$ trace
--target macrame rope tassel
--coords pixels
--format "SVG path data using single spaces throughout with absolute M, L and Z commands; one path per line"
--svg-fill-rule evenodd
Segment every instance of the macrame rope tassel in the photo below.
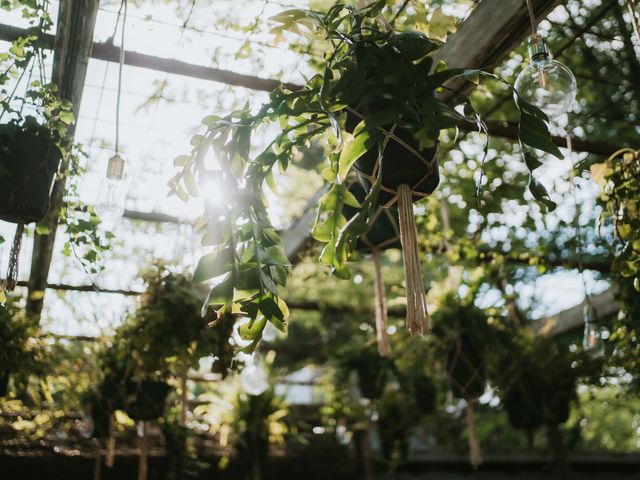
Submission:
M 385 293 L 382 275 L 381 266 L 380 251 L 376 249 L 372 250 L 375 270 L 375 307 L 376 325 L 378 352 L 382 357 L 391 355 L 391 349 L 387 331 L 387 313 Z
M 482 462 L 482 456 L 479 441 L 477 435 L 475 418 L 473 404 L 471 400 L 467 398 L 467 404 L 466 408 L 468 429 L 469 455 L 469 459 L 471 466 L 476 470 Z
M 405 275 L 407 303 L 407 327 L 411 335 L 418 333 L 422 335 L 429 330 L 429 321 L 426 300 L 419 259 L 416 228 L 412 205 L 412 195 L 409 186 L 402 184 L 397 190 L 398 198 L 399 224 Z
M 0 290 L 11 291 L 15 289 L 17 283 L 19 264 L 19 256 L 21 248 L 22 239 L 24 232 L 24 224 L 20 223 L 17 226 L 11 250 L 6 278 L 0 282 Z

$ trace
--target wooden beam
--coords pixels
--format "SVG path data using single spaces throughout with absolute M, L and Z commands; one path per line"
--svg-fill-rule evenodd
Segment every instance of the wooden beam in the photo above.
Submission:
M 238 73 L 227 70 L 193 64 L 177 60 L 149 55 L 126 49 L 124 63 L 129 66 L 147 69 L 165 73 L 173 74 L 217 82 L 229 85 L 242 87 L 254 90 L 269 92 L 282 85 L 291 90 L 301 89 L 302 86 L 291 83 L 284 83 L 275 79 L 267 79 Z M 90 58 L 110 62 L 118 63 L 120 48 L 110 43 L 91 42 Z M 31 30 L 4 24 L 0 24 L 0 40 L 11 41 L 30 34 Z M 45 48 L 50 48 L 56 43 L 56 38 L 52 35 L 44 35 L 43 40 Z
M 501 64 L 508 55 L 528 36 L 532 34 L 527 7 L 527 2 L 523 0 L 482 0 L 468 17 L 459 27 L 457 31 L 449 36 L 446 43 L 436 57 L 436 62 L 442 60 L 451 68 L 475 68 L 492 69 Z M 558 0 L 531 0 L 536 19 L 543 19 L 560 1 Z M 473 88 L 473 84 L 464 80 L 455 80 L 448 83 L 448 87 L 456 91 L 469 88 Z
M 96 19 L 99 4 L 99 0 L 61 0 L 59 5 L 57 29 L 58 34 L 55 38 L 52 80 L 58 87 L 58 93 L 61 98 L 72 102 L 74 115 L 78 118 Z M 66 187 L 66 179 L 65 172 L 61 172 L 52 189 L 49 214 L 41 223 L 47 227 L 48 234 L 36 234 L 34 240 L 29 285 L 29 295 L 27 301 L 27 311 L 38 316 L 43 308 L 44 295 L 51 263 L 59 219 L 58 212 L 62 205 Z M 72 124 L 69 131 L 73 134 L 76 126 Z
M 532 322 L 531 328 L 538 334 L 545 333 L 554 336 L 558 336 L 576 330 L 582 329 L 584 325 L 583 312 L 586 302 L 585 301 L 577 305 L 550 317 Z M 597 295 L 591 296 L 591 303 L 597 313 L 599 322 L 605 322 L 618 313 L 620 306 L 616 298 L 616 291 L 614 287 L 609 289 Z

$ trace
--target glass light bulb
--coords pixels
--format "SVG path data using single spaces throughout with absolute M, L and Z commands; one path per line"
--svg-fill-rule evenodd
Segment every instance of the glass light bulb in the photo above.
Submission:
M 604 345 L 599 327 L 597 321 L 597 314 L 594 308 L 589 305 L 585 305 L 583 309 L 584 330 L 583 339 L 583 346 L 584 350 L 589 352 L 592 356 L 599 356 L 605 354 Z
M 125 162 L 123 158 L 117 154 L 109 159 L 107 170 L 105 178 L 101 183 L 95 207 L 96 211 L 103 221 L 112 221 L 123 215 L 125 208 L 126 192 L 124 178 L 124 170 Z
M 553 59 L 546 45 L 539 36 L 534 36 L 529 41 L 529 47 L 530 63 L 518 75 L 515 84 L 515 88 L 521 98 L 537 106 L 551 118 L 556 118 L 570 110 L 576 97 L 577 87 L 575 77 L 569 68 Z
M 254 364 L 246 366 L 240 374 L 240 383 L 244 392 L 250 395 L 257 396 L 265 392 L 269 387 L 267 375 L 264 367 Z

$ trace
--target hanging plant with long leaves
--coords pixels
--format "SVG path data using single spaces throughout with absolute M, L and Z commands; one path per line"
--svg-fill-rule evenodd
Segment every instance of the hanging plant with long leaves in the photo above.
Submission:
M 216 309 L 220 315 L 228 311 L 241 312 L 251 318 L 240 333 L 252 342 L 246 349 L 254 349 L 268 320 L 281 330 L 286 330 L 287 309 L 277 290 L 285 284 L 290 265 L 267 210 L 265 188 L 275 190 L 274 170 L 286 171 L 296 152 L 305 148 L 312 140 L 325 142 L 328 157 L 322 172 L 328 189 L 320 201 L 313 236 L 325 245 L 319 259 L 338 277 L 349 278 L 347 264 L 360 236 L 367 231 L 378 207 L 398 203 L 407 288 L 408 308 L 407 324 L 411 333 L 426 333 L 428 320 L 411 203 L 430 194 L 440 182 L 436 165 L 439 133 L 472 121 L 480 131 L 488 132 L 468 97 L 460 93 L 446 102 L 441 96 L 451 78 L 464 78 L 477 83 L 482 75 L 503 82 L 500 78 L 481 70 L 451 69 L 440 63 L 434 65 L 434 56 L 444 43 L 419 31 L 393 33 L 384 19 L 394 15 L 381 0 L 361 8 L 338 2 L 325 13 L 307 10 L 288 10 L 272 18 L 275 33 L 308 31 L 310 36 L 328 45 L 320 71 L 299 90 L 276 89 L 258 112 L 246 107 L 223 117 L 209 116 L 202 121 L 208 130 L 193 137 L 191 154 L 177 157 L 175 164 L 181 170 L 168 182 L 173 192 L 185 200 L 198 194 L 202 184 L 214 177 L 225 190 L 225 201 L 207 207 L 201 223 L 204 233 L 203 245 L 214 249 L 200 260 L 193 281 L 215 283 L 205 306 Z M 562 158 L 547 129 L 548 118 L 542 111 L 521 99 L 514 90 L 514 100 L 519 113 L 519 141 L 524 161 L 531 172 L 540 165 L 534 148 Z M 552 210 L 555 206 L 544 187 L 531 174 L 529 186 L 533 196 Z M 359 202 L 348 189 L 348 179 L 358 176 L 368 194 Z M 280 130 L 257 155 L 253 154 L 260 133 L 277 126 Z M 343 212 L 345 204 L 358 211 L 348 220 Z M 211 150 L 215 152 L 219 169 L 210 170 Z
M 93 208 L 82 203 L 78 196 L 78 179 L 84 171 L 81 161 L 84 155 L 80 145 L 74 141 L 72 126 L 75 121 L 72 104 L 60 96 L 58 86 L 46 78 L 46 43 L 45 34 L 53 28 L 53 22 L 48 12 L 49 0 L 17 0 L 0 2 L 0 10 L 20 9 L 22 16 L 30 25 L 25 35 L 12 41 L 7 50 L 0 53 L 0 220 L 16 223 L 17 227 L 11 250 L 6 277 L 0 279 L 0 304 L 6 299 L 3 290 L 13 290 L 17 283 L 19 254 L 25 225 L 37 221 L 36 232 L 41 235 L 48 235 L 48 226 L 39 223 L 48 215 L 56 215 L 65 226 L 69 239 L 62 252 L 66 255 L 74 254 L 89 273 L 96 273 L 99 254 L 109 248 L 108 241 L 112 236 L 111 232 L 102 233 L 97 230 L 100 221 Z M 55 178 L 65 179 L 66 197 L 58 211 L 51 213 L 49 203 L 52 184 Z M 5 241 L 0 235 L 0 245 Z

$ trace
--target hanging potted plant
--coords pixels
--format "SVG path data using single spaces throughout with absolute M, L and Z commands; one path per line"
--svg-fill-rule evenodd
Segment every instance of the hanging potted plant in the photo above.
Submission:
M 411 203 L 430 194 L 438 184 L 437 154 L 439 133 L 470 121 L 487 131 L 468 98 L 462 94 L 447 103 L 439 95 L 448 80 L 461 76 L 476 82 L 481 74 L 499 80 L 497 76 L 477 70 L 453 69 L 434 63 L 434 56 L 443 43 L 418 31 L 394 33 L 385 20 L 396 15 L 380 0 L 359 8 L 339 2 L 324 12 L 291 9 L 273 18 L 275 33 L 308 31 L 313 40 L 328 47 L 319 71 L 299 90 L 276 89 L 258 112 L 246 107 L 224 117 L 210 116 L 203 120 L 207 132 L 192 137 L 192 154 L 179 156 L 175 163 L 181 170 L 168 182 L 173 192 L 185 200 L 191 195 L 198 196 L 201 177 L 209 175 L 207 155 L 214 149 L 219 166 L 219 184 L 226 189 L 225 201 L 207 211 L 200 224 L 206 232 L 202 244 L 216 248 L 200 260 L 193 280 L 199 282 L 217 278 L 206 304 L 219 312 L 242 311 L 252 319 L 244 337 L 253 341 L 246 349 L 254 348 L 267 321 L 284 331 L 288 312 L 278 293 L 278 287 L 284 285 L 290 267 L 279 238 L 269 218 L 263 188 L 274 186 L 273 168 L 285 171 L 298 151 L 314 139 L 327 145 L 327 161 L 322 173 L 327 183 L 327 193 L 320 199 L 313 236 L 325 245 L 319 258 L 338 277 L 349 277 L 346 265 L 361 235 L 368 231 L 378 207 L 397 204 L 407 292 L 407 326 L 411 334 L 424 333 L 428 328 L 428 317 Z M 559 149 L 552 143 L 546 124 L 548 116 L 513 92 L 520 119 L 519 140 L 524 159 L 531 170 L 540 164 L 531 151 L 537 148 L 562 158 Z M 271 123 L 279 126 L 279 132 L 256 156 L 252 147 L 255 133 Z M 550 208 L 554 206 L 543 186 L 531 176 L 529 185 L 532 195 Z M 348 192 L 349 178 L 358 175 L 368 192 L 361 202 Z M 358 212 L 347 220 L 343 206 L 350 203 Z
M 492 332 L 489 328 L 485 314 L 471 303 L 465 304 L 453 297 L 447 297 L 436 315 L 434 332 L 440 343 L 442 351 L 446 357 L 446 377 L 453 396 L 465 400 L 467 421 L 469 449 L 469 459 L 472 466 L 476 468 L 483 462 L 476 431 L 475 416 L 473 404 L 485 391 L 487 377 L 486 368 L 486 352 L 492 338 Z
M 45 81 L 43 68 L 45 55 L 41 37 L 52 25 L 45 2 L 19 2 L 23 8 L 23 16 L 32 22 L 36 33 L 16 39 L 0 60 L 0 91 L 2 95 L 0 106 L 0 220 L 18 224 L 11 251 L 6 278 L 0 284 L 2 290 L 14 290 L 17 278 L 19 253 L 25 225 L 42 220 L 49 211 L 49 200 L 54 178 L 63 160 L 74 174 L 78 171 L 76 147 L 68 128 L 74 121 L 70 103 L 59 98 L 56 85 Z M 11 79 L 14 83 L 9 87 Z
M 339 353 L 339 365 L 344 372 L 356 372 L 358 385 L 361 396 L 370 400 L 374 400 L 380 398 L 383 394 L 390 372 L 393 367 L 392 361 L 388 358 L 381 357 L 378 353 L 378 348 L 374 345 L 371 344 L 346 350 Z
M 516 333 L 510 340 L 510 344 L 501 352 L 497 371 L 492 375 L 500 389 L 503 402 L 509 421 L 514 428 L 526 430 L 534 430 L 543 425 L 558 425 L 568 421 L 570 406 L 575 397 L 575 389 L 578 376 L 592 367 L 588 361 L 559 348 L 552 338 L 524 331 Z

